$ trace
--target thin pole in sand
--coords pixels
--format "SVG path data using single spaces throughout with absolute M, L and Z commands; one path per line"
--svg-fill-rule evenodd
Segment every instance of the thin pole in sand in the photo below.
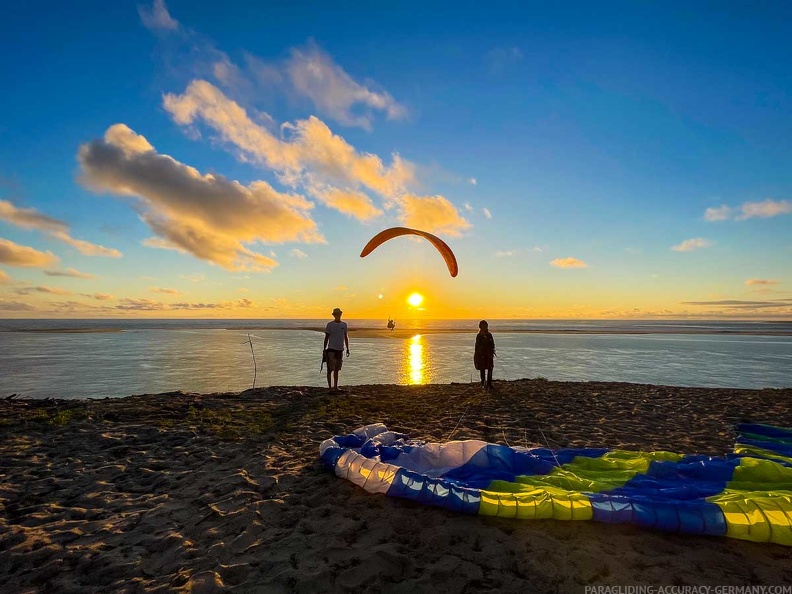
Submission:
M 248 340 L 240 344 L 249 344 L 250 346 L 254 364 L 254 373 L 253 384 L 252 389 L 255 389 L 255 386 L 257 371 L 256 361 L 253 346 L 252 340 L 248 332 Z

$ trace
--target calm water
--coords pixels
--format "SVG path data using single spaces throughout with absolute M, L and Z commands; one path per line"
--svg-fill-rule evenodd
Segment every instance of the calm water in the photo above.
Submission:
M 323 334 L 310 329 L 324 326 L 325 320 L 143 320 L 0 320 L 0 397 L 16 392 L 27 397 L 113 397 L 177 390 L 196 392 L 239 391 L 252 386 L 254 366 L 247 334 L 252 338 L 257 365 L 256 385 L 325 385 L 325 373 L 319 371 Z M 551 321 L 493 320 L 489 322 L 497 345 L 495 377 L 503 380 L 542 376 L 554 380 L 583 381 L 594 380 L 693 386 L 756 388 L 792 386 L 792 325 L 781 323 L 713 322 Z M 351 356 L 345 360 L 341 384 L 397 383 L 402 384 L 465 382 L 478 379 L 472 365 L 473 333 L 420 334 L 422 328 L 475 329 L 477 323 L 469 321 L 410 322 L 416 331 L 412 338 L 358 338 L 351 334 Z M 65 329 L 122 329 L 118 332 L 46 333 L 19 330 Z M 349 320 L 350 328 L 383 327 L 382 321 Z M 705 334 L 711 332 L 784 332 L 788 335 Z M 565 330 L 601 331 L 609 334 L 553 334 Z M 514 332 L 527 329 L 542 329 L 542 334 Z M 628 334 L 635 331 L 658 332 L 650 334 Z

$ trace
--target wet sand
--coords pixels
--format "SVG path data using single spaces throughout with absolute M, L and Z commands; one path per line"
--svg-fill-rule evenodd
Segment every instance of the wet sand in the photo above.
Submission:
M 415 386 L 374 385 L 349 387 L 346 394 L 330 396 L 320 388 L 273 387 L 232 394 L 162 394 L 98 400 L 0 400 L 0 592 L 147 592 L 151 591 L 320 592 L 583 592 L 586 585 L 792 585 L 792 548 L 723 538 L 684 536 L 589 522 L 521 521 L 463 515 L 368 493 L 326 471 L 318 461 L 320 441 L 376 421 L 416 438 L 438 441 L 473 438 L 512 445 L 566 447 L 591 446 L 717 454 L 732 450 L 735 423 L 747 421 L 792 426 L 792 390 L 733 390 L 590 382 L 582 383 L 522 380 L 496 383 L 497 391 L 487 395 L 471 384 Z

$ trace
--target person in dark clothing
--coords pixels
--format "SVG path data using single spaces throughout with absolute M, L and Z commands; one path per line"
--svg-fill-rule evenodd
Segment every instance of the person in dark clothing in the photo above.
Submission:
M 495 347 L 494 338 L 488 329 L 488 325 L 487 321 L 483 320 L 479 322 L 479 333 L 477 334 L 474 355 L 474 368 L 480 371 L 481 385 L 485 387 L 485 371 L 486 373 L 486 389 L 493 389 L 492 378 L 492 374 L 494 366 Z

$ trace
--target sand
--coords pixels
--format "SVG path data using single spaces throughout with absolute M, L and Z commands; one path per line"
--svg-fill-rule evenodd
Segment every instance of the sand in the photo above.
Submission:
M 318 461 L 318 445 L 323 439 L 374 422 L 428 440 L 476 438 L 515 445 L 562 447 L 601 446 L 722 454 L 732 449 L 735 423 L 746 421 L 792 426 L 792 390 L 731 390 L 588 382 L 582 383 L 523 380 L 497 383 L 497 392 L 487 395 L 471 384 L 416 386 L 377 385 L 348 387 L 348 393 L 332 396 L 320 388 L 273 387 L 232 394 L 162 394 L 98 400 L 0 400 L 0 592 L 138 592 L 178 590 L 200 592 L 585 592 L 585 586 L 699 586 L 792 585 L 792 548 L 717 537 L 684 536 L 589 522 L 521 521 L 462 515 L 365 492 L 325 470 Z

